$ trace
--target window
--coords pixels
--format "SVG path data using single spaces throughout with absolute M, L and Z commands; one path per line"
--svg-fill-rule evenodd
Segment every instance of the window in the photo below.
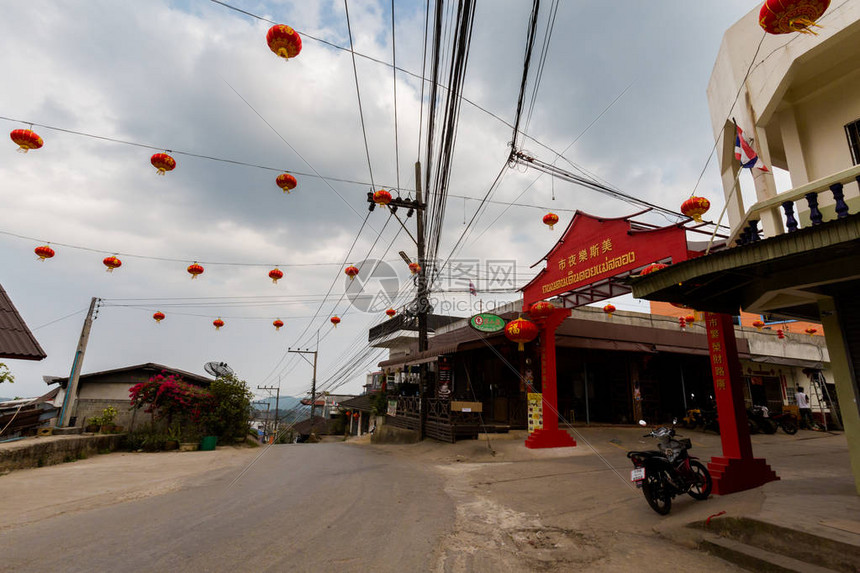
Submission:
M 851 154 L 853 164 L 856 165 L 860 164 L 860 119 L 846 125 L 845 130 Z

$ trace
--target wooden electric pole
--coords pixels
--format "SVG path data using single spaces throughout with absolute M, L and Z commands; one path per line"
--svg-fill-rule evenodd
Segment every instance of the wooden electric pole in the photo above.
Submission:
M 278 420 L 279 400 L 280 382 L 279 378 L 279 385 L 276 387 L 271 386 L 269 387 L 258 386 L 257 388 L 261 390 L 276 391 L 276 404 L 274 416 L 273 429 L 273 435 L 277 437 L 278 429 Z
M 92 297 L 87 315 L 84 322 L 73 362 L 59 419 L 59 426 L 64 427 L 68 427 L 72 418 L 75 417 L 76 411 L 77 389 L 83 361 L 88 342 L 93 320 L 96 318 L 99 299 L 96 297 Z
M 288 348 L 288 352 L 299 354 L 301 358 L 313 366 L 312 388 L 311 393 L 311 407 L 310 418 L 313 427 L 313 423 L 315 413 L 316 391 L 317 358 L 318 354 L 318 350 L 311 351 L 307 349 L 303 350 L 299 349 L 294 350 Z M 313 354 L 313 360 L 312 364 L 304 355 L 307 354 Z

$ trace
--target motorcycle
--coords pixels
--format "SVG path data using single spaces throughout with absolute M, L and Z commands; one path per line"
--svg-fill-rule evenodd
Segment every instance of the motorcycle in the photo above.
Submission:
M 750 430 L 751 433 L 758 433 L 773 434 L 777 431 L 779 424 L 769 416 L 768 407 L 755 405 L 747 409 L 747 417 Z
M 687 410 L 686 414 L 682 420 L 683 426 L 687 429 L 695 429 L 699 426 L 704 424 L 702 413 L 701 409 L 697 408 Z
M 629 451 L 626 456 L 632 461 L 634 468 L 631 472 L 631 479 L 643 492 L 645 498 L 651 508 L 659 514 L 666 515 L 671 511 L 672 498 L 685 493 L 697 500 L 704 500 L 708 498 L 713 486 L 712 478 L 707 468 L 696 458 L 687 454 L 692 445 L 688 438 L 676 439 L 675 429 L 661 425 L 643 437 L 655 437 L 658 441 L 658 450 L 640 451 Z M 643 419 L 639 425 L 647 426 Z
M 772 421 L 777 426 L 783 430 L 787 435 L 793 435 L 797 433 L 799 425 L 796 417 L 792 414 L 788 412 L 784 412 L 779 414 L 771 414 L 766 406 L 753 406 L 753 410 L 757 410 L 761 416 Z M 777 430 L 774 426 L 774 432 L 766 432 L 769 433 L 773 433 Z

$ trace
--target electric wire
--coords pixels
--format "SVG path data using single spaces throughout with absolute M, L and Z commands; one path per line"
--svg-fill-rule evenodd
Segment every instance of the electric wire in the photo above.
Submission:
M 372 167 L 363 110 L 360 92 L 355 55 L 353 47 L 353 41 L 348 6 L 348 0 L 344 0 L 344 5 L 350 48 L 350 52 L 352 56 L 352 61 L 359 113 L 360 120 L 367 159 L 368 168 L 370 176 L 372 189 L 376 191 L 376 187 L 374 183 Z

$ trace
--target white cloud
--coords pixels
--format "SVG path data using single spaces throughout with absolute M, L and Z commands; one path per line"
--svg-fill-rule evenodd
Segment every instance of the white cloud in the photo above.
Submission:
M 91 295 L 109 299 L 288 295 L 275 306 L 161 308 L 169 317 L 157 326 L 150 317 L 156 301 L 145 309 L 105 306 L 93 330 L 84 368 L 85 372 L 152 360 L 199 373 L 205 360 L 224 360 L 255 386 L 276 369 L 287 346 L 294 343 L 340 269 L 339 265 L 282 267 L 286 277 L 272 286 L 265 267 L 209 265 L 199 280 L 189 280 L 184 263 L 126 257 L 122 269 L 105 274 L 100 259 L 108 253 L 123 252 L 163 258 L 268 264 L 341 263 L 365 215 L 368 186 L 299 176 L 299 187 L 287 197 L 273 184 L 277 173 L 176 154 L 178 169 L 158 178 L 148 159 L 154 151 L 36 127 L 46 142 L 44 148 L 19 157 L 7 141 L 0 164 L 0 198 L 4 214 L 0 231 L 97 249 L 96 253 L 57 246 L 57 258 L 37 264 L 32 242 L 0 234 L 4 286 L 29 325 L 34 328 L 87 306 Z M 0 92 L 0 115 L 139 143 L 309 173 L 314 169 L 327 176 L 367 182 L 369 175 L 350 55 L 305 37 L 301 56 L 287 63 L 277 59 L 264 44 L 268 25 L 211 3 L 34 0 L 6 5 L 0 25 L 0 56 L 6 80 Z M 674 208 L 689 194 L 712 145 L 704 90 L 723 31 L 752 7 L 738 0 L 705 6 L 678 0 L 659 4 L 634 2 L 561 6 L 529 133 L 542 142 L 562 150 L 632 81 L 632 88 L 573 147 L 567 157 L 632 194 Z M 465 88 L 467 98 L 512 122 L 520 79 L 528 6 L 521 2 L 480 3 Z M 462 250 L 463 257 L 518 259 L 522 278 L 553 244 L 571 215 L 564 211 L 555 233 L 545 232 L 541 210 L 512 207 L 484 233 L 503 206 L 491 205 Z M 511 128 L 464 102 L 451 178 L 451 194 L 482 197 L 507 156 Z M 357 66 L 374 182 L 393 186 L 397 176 L 394 159 L 394 105 L 391 69 L 358 57 Z M 40 363 L 12 361 L 18 382 L 0 392 L 32 396 L 43 391 L 42 374 L 68 374 L 82 319 L 80 314 L 34 332 L 50 356 Z M 234 4 L 340 45 L 348 44 L 342 2 L 247 1 Z M 634 211 L 631 206 L 544 176 L 522 195 L 519 202 L 614 216 Z M 320 358 L 321 371 L 337 370 L 348 350 L 366 342 L 367 327 L 382 318 L 337 308 L 344 320 L 335 332 L 327 323 L 333 300 L 311 326 L 326 335 Z M 411 188 L 418 145 L 420 82 L 398 73 L 397 100 L 401 187 Z M 387 62 L 391 57 L 389 5 L 385 2 L 350 2 L 352 33 L 358 51 Z M 397 64 L 420 74 L 424 19 L 423 4 L 403 1 L 397 5 Z M 464 229 L 462 199 L 450 198 L 440 254 L 446 256 Z M 538 174 L 510 170 L 493 199 L 513 200 Z M 385 214 L 375 211 L 349 262 L 360 261 L 384 225 Z M 284 393 L 303 393 L 311 376 L 301 366 L 283 381 Z M 719 209 L 719 180 L 713 165 L 701 187 Z M 385 258 L 407 275 L 395 252 L 415 248 L 402 232 Z M 300 158 L 227 86 L 227 81 L 297 150 Z M 392 220 L 372 254 L 379 257 L 398 229 Z M 527 141 L 524 146 L 547 162 L 555 159 L 539 146 Z M 216 334 L 210 320 L 224 315 L 227 326 Z M 360 371 L 345 388 L 357 392 L 363 379 Z M 288 323 L 278 334 L 270 324 L 276 315 Z M 343 289 L 339 275 L 333 293 L 339 296 Z M 9 131 L 24 125 L 2 121 Z M 468 201 L 467 218 L 479 203 Z

